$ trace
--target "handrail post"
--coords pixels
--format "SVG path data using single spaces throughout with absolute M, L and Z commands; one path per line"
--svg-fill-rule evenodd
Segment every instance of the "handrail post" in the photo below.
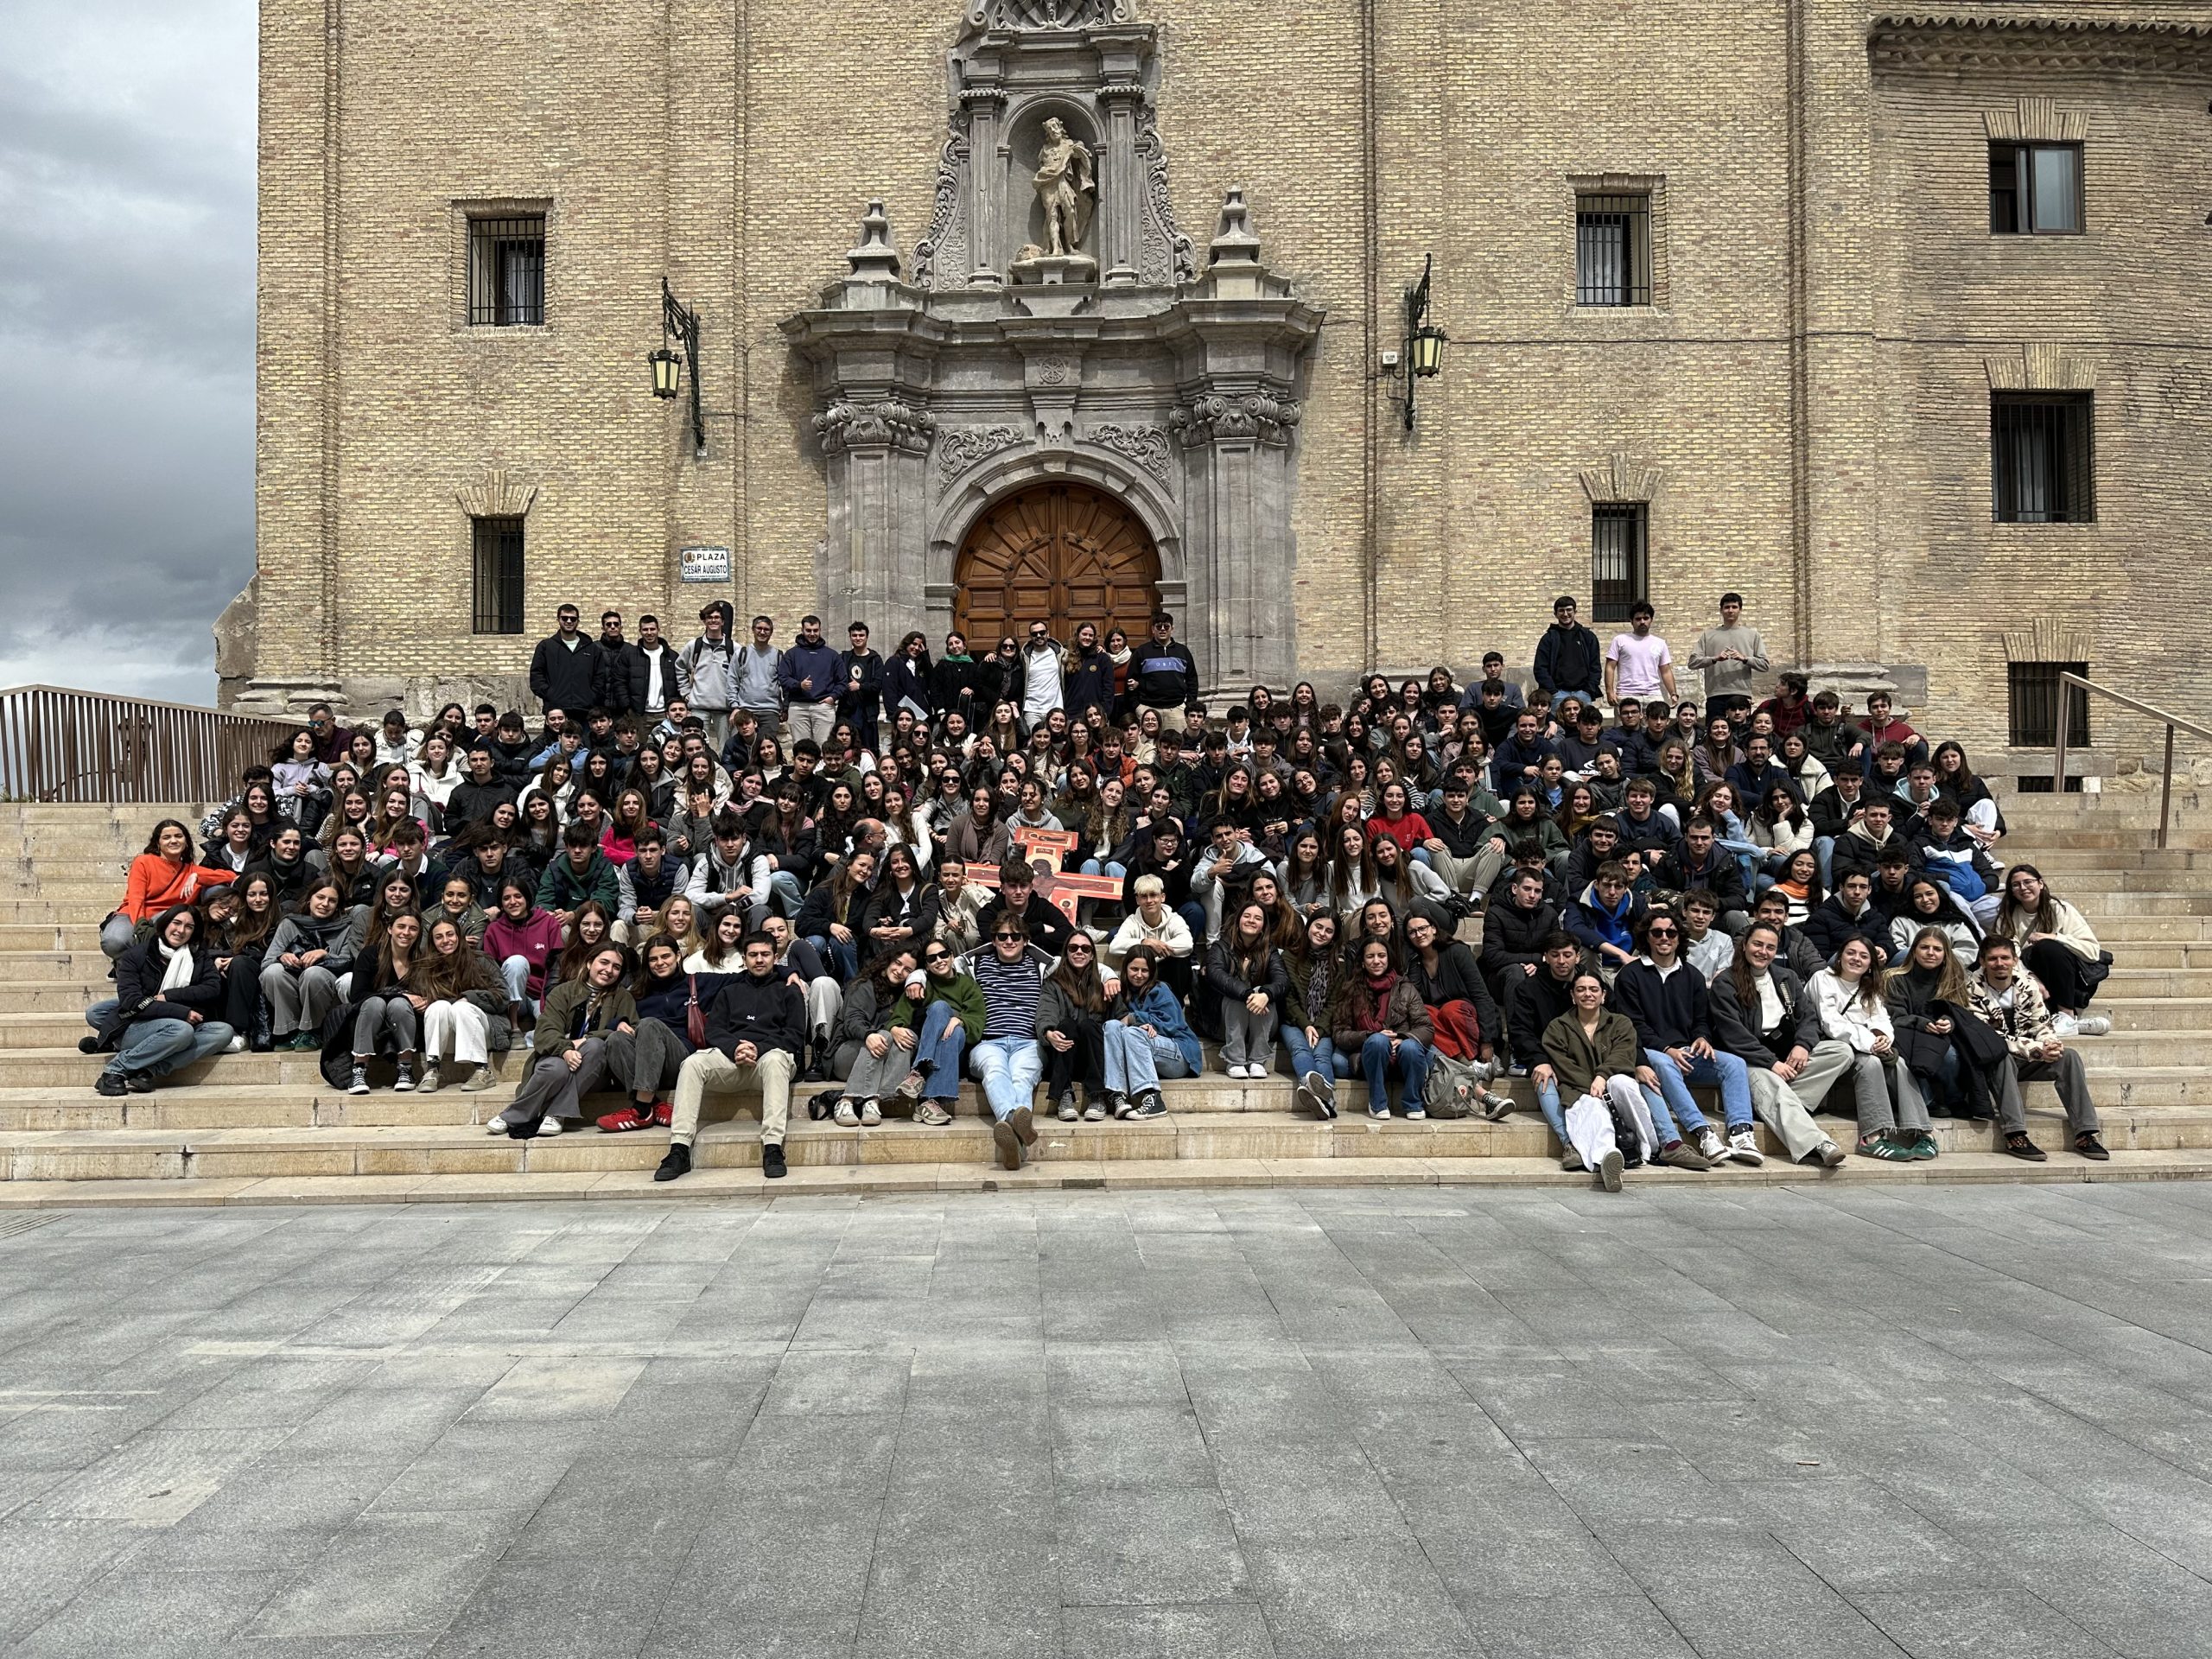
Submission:
M 2167 847 L 2172 779 L 2175 727 L 2170 722 L 2165 726 L 2164 747 L 2164 768 L 2162 779 L 2161 810 L 2157 843 L 2158 849 L 2164 850 Z
M 2052 789 L 2054 794 L 2063 796 L 2065 791 L 2065 778 L 2071 698 L 2067 680 L 2071 677 L 2062 675 L 2058 691 L 2059 707 L 2057 718 L 2055 765 Z

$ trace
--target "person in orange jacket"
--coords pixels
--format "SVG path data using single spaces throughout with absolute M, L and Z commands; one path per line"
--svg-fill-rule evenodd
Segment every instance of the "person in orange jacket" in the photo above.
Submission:
M 156 824 L 143 851 L 130 861 L 123 905 L 103 923 L 100 948 L 109 959 L 118 958 L 131 945 L 137 925 L 179 906 L 192 906 L 207 889 L 233 882 L 238 872 L 200 865 L 192 861 L 192 837 L 187 826 L 176 819 L 163 819 Z

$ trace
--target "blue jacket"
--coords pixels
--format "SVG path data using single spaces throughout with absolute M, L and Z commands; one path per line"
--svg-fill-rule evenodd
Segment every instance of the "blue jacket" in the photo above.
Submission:
M 1186 1021 L 1179 998 L 1164 982 L 1155 981 L 1141 995 L 1132 1000 L 1125 992 L 1122 1000 L 1122 1012 L 1136 1016 L 1136 1023 L 1153 1026 L 1156 1033 L 1175 1044 L 1193 1076 L 1202 1075 L 1203 1054 L 1200 1044 Z
M 789 703 L 835 702 L 846 686 L 841 652 L 825 642 L 813 647 L 797 641 L 783 649 L 777 671 L 778 681 Z M 801 678 L 811 680 L 811 690 L 802 690 Z
M 1531 743 L 1523 747 L 1516 732 L 1509 735 L 1493 748 L 1493 788 L 1509 806 L 1510 791 L 1525 781 L 1534 782 L 1523 777 L 1523 767 L 1538 764 L 1557 752 L 1554 744 L 1541 734 Z
M 1631 888 L 1624 893 L 1618 906 L 1609 911 L 1595 895 L 1593 881 L 1567 907 L 1562 918 L 1566 931 L 1592 951 L 1605 944 L 1632 952 L 1635 948 L 1634 937 L 1649 906 Z

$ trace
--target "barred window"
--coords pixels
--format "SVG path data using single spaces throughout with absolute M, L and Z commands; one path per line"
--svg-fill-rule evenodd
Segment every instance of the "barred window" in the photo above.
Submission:
M 1643 503 L 1594 504 L 1592 512 L 1592 621 L 1600 623 L 1625 623 L 1635 602 L 1646 596 L 1648 590 L 1647 540 L 1647 506 Z
M 1586 306 L 1647 306 L 1652 303 L 1652 271 L 1649 194 L 1577 195 L 1576 202 L 1577 256 L 1577 304 Z
M 2088 693 L 2079 687 L 2061 687 L 2060 675 L 2067 673 L 2087 678 L 2088 663 L 2016 661 L 2008 664 L 2010 744 L 2021 747 L 2055 747 L 2063 691 L 2067 716 L 2069 747 L 2086 747 L 2090 741 Z
M 1993 518 L 1999 523 L 2088 523 L 2094 521 L 2093 395 L 2088 393 L 1995 392 L 1991 396 Z
M 520 634 L 524 627 L 524 520 L 520 518 L 474 518 L 473 521 L 474 576 L 473 632 L 479 634 Z
M 1992 143 L 1989 153 L 1990 230 L 1995 234 L 2078 234 L 2083 231 L 2082 148 L 2077 144 L 2021 144 Z
M 468 315 L 471 326 L 541 326 L 545 321 L 545 217 L 542 214 L 522 216 L 471 218 L 469 226 Z

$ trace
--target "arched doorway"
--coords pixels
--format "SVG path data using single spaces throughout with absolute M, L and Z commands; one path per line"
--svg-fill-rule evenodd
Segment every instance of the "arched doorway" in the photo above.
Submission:
M 1102 634 L 1116 625 L 1141 642 L 1158 607 L 1160 562 L 1155 545 L 1137 515 L 1117 497 L 1084 484 L 1057 482 L 1032 486 L 995 504 L 971 526 L 955 563 L 954 622 L 979 656 L 990 651 L 1002 634 L 1024 639 L 1028 623 L 1041 619 L 1052 626 L 1054 638 L 1067 644 L 1081 622 L 1095 622 Z

